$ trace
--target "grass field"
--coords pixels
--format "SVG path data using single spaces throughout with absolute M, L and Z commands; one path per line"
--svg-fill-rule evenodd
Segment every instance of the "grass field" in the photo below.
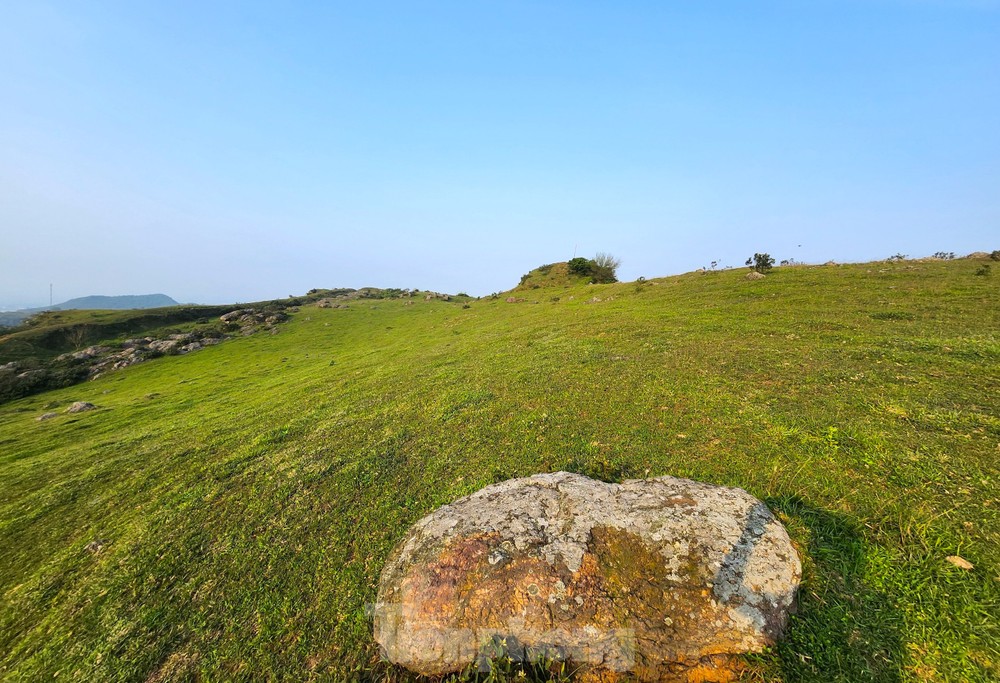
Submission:
M 436 507 L 493 482 L 544 471 L 571 470 L 608 480 L 671 474 L 744 489 L 767 502 L 785 523 L 804 560 L 804 583 L 786 641 L 751 660 L 747 681 L 984 681 L 1000 679 L 1000 276 L 976 276 L 977 262 L 959 260 L 778 268 L 763 281 L 746 281 L 743 271 L 696 273 L 638 283 L 519 290 L 520 304 L 487 298 L 466 304 L 424 299 L 352 302 L 350 309 L 303 308 L 275 334 L 236 339 L 186 356 L 158 358 L 91 382 L 0 405 L 0 681 L 407 680 L 406 675 L 381 663 L 367 614 L 384 560 L 409 525 Z M 100 409 L 38 422 L 35 417 L 80 399 Z M 958 554 L 975 566 L 964 571 L 945 560 Z

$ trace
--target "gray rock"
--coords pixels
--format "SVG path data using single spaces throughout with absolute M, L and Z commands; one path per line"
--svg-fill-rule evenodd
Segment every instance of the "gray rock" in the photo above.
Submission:
M 98 407 L 88 402 L 79 401 L 74 403 L 66 409 L 65 413 L 76 413 L 88 411 L 93 410 Z
M 668 477 L 609 484 L 561 472 L 512 480 L 489 487 L 443 507 L 417 522 L 398 545 L 382 572 L 373 630 L 386 658 L 423 675 L 441 675 L 460 670 L 478 660 L 484 644 L 507 642 L 507 653 L 516 659 L 544 657 L 566 660 L 597 680 L 608 681 L 631 675 L 641 681 L 713 680 L 738 668 L 734 655 L 761 650 L 774 643 L 785 627 L 801 575 L 801 564 L 785 530 L 763 503 L 741 490 Z
M 763 280 L 766 276 L 762 273 L 755 271 L 750 271 L 746 276 L 746 280 Z
M 223 315 L 219 318 L 222 322 L 229 323 L 237 321 L 240 318 L 245 315 L 254 313 L 252 308 L 247 308 L 245 309 L 240 309 L 232 311 Z
M 180 350 L 181 343 L 179 340 L 171 339 L 166 340 L 157 340 L 149 343 L 148 348 L 152 351 L 165 354 L 171 354 L 176 353 Z
M 52 412 L 46 412 L 36 418 L 37 421 L 43 421 L 57 417 L 58 417 L 58 413 Z

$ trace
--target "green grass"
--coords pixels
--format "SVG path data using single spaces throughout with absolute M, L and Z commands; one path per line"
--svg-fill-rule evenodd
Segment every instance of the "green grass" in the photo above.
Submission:
M 60 354 L 76 350 L 102 341 L 116 339 L 120 341 L 130 337 L 218 328 L 218 316 L 235 309 L 235 305 L 220 306 L 177 306 L 154 309 L 101 310 L 68 310 L 39 313 L 35 318 L 5 334 L 0 334 L 0 364 L 27 359 L 46 361 Z
M 406 674 L 381 663 L 364 606 L 372 602 L 383 561 L 409 525 L 441 504 L 506 478 L 565 468 L 607 480 L 672 474 L 742 488 L 766 501 L 785 523 L 803 558 L 804 581 L 787 639 L 772 651 L 751 659 L 748 681 L 986 681 L 1000 678 L 1000 486 L 1000 278 L 973 276 L 977 263 L 958 261 L 779 268 L 762 281 L 746 282 L 743 271 L 690 274 L 647 282 L 532 289 L 519 304 L 488 298 L 468 304 L 418 300 L 357 301 L 348 310 L 304 307 L 275 334 L 235 339 L 193 354 L 150 361 L 88 383 L 0 405 L 0 679 L 110 681 L 407 679 Z M 101 409 L 37 422 L 39 413 L 86 399 Z M 944 560 L 957 553 L 976 566 L 964 572 Z

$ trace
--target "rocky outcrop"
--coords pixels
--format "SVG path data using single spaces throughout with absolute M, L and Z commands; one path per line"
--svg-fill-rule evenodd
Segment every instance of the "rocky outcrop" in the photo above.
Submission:
M 115 347 L 105 346 L 94 346 L 80 351 L 64 354 L 56 358 L 55 362 L 88 363 L 87 375 L 93 379 L 107 372 L 121 369 L 149 359 L 165 355 L 182 355 L 200 350 L 208 346 L 220 343 L 223 339 L 236 335 L 246 336 L 263 329 L 273 331 L 277 325 L 287 320 L 288 316 L 283 312 L 268 311 L 252 308 L 236 309 L 219 317 L 226 334 L 211 330 L 171 334 L 161 338 L 148 337 L 126 339 Z
M 741 490 L 668 477 L 609 484 L 563 472 L 503 482 L 443 507 L 414 524 L 395 550 L 382 573 L 373 631 L 387 659 L 424 675 L 439 675 L 462 670 L 499 642 L 513 659 L 566 659 L 594 680 L 609 681 L 628 674 L 642 681 L 727 680 L 733 669 L 732 655 L 760 650 L 775 642 L 784 629 L 801 575 L 800 562 L 784 529 L 763 503 Z
M 750 280 L 760 280 L 765 279 L 766 276 L 762 273 L 755 271 L 750 271 L 745 277 L 745 279 Z

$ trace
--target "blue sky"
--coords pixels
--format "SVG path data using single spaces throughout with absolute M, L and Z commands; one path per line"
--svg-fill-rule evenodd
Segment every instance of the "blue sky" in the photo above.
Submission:
M 674 274 L 710 264 L 739 265 L 756 250 L 808 262 L 872 260 L 900 252 L 911 255 L 1000 249 L 1000 1 L 861 0 L 614 2 L 571 1 L 423 2 L 29 2 L 0 3 L 0 308 L 47 304 L 50 282 L 58 301 L 82 295 L 163 292 L 185 302 L 247 301 L 301 293 L 313 287 L 394 286 L 480 294 L 506 289 L 536 265 L 604 251 L 622 258 L 622 279 Z

